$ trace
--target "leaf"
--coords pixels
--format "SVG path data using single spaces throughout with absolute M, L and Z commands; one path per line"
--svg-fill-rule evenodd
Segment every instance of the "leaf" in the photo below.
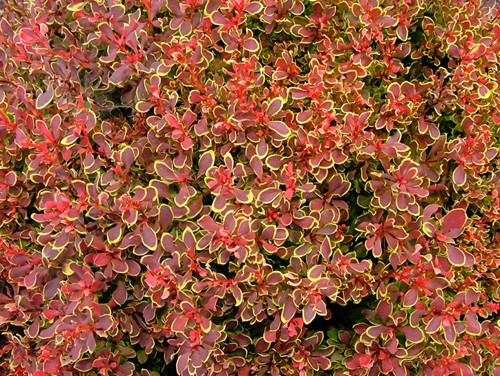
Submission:
M 114 258 L 110 262 L 112 270 L 116 273 L 123 274 L 129 273 L 128 272 L 128 267 L 127 262 L 120 259 Z
M 453 344 L 455 343 L 457 335 L 455 327 L 453 324 L 448 324 L 450 325 L 443 325 L 444 333 L 445 338 L 448 343 Z
M 259 43 L 253 38 L 248 38 L 250 39 L 246 39 L 243 43 L 243 48 L 248 51 L 251 52 L 255 53 L 256 52 L 259 50 Z
M 47 91 L 39 95 L 36 100 L 36 108 L 40 110 L 44 108 L 49 105 L 49 104 L 52 100 L 54 96 L 54 90 L 53 92 L 52 86 L 49 86 Z
M 183 184 L 180 189 L 178 194 L 175 196 L 174 200 L 175 204 L 179 207 L 183 207 L 187 205 L 189 203 L 189 199 L 194 196 L 194 195 L 196 191 L 190 186 Z
M 111 228 L 107 233 L 107 239 L 110 244 L 114 244 L 119 242 L 121 240 L 122 236 L 122 228 L 120 224 L 117 224 Z
M 487 86 L 483 85 L 479 85 L 478 90 L 479 91 L 477 91 L 480 98 L 485 99 L 489 98 L 491 96 L 492 92 Z
M 388 328 L 382 325 L 378 325 L 367 328 L 366 333 L 369 337 L 374 339 L 378 337 L 383 333 L 387 332 L 388 330 Z
M 441 318 L 436 316 L 435 316 L 431 318 L 431 319 L 427 324 L 425 330 L 426 333 L 431 334 L 437 332 L 441 326 Z
M 442 234 L 446 236 L 451 238 L 455 238 L 459 236 L 463 233 L 465 229 L 464 227 L 467 221 L 467 216 L 465 210 L 460 208 L 452 210 L 445 215 L 442 219 L 443 226 L 442 227 Z
M 453 265 L 458 266 L 464 266 L 465 264 L 465 254 L 458 248 L 453 245 L 449 244 L 445 244 L 447 253 L 448 253 L 448 259 Z
M 480 335 L 482 331 L 482 329 L 481 325 L 478 320 L 477 314 L 476 313 L 472 311 L 468 311 L 465 315 L 466 330 L 468 334 L 475 335 Z
M 296 118 L 298 123 L 300 124 L 304 124 L 308 122 L 312 119 L 313 115 L 313 111 L 309 109 L 303 111 L 298 114 Z
M 172 182 L 176 181 L 176 177 L 170 166 L 166 163 L 162 161 L 156 161 L 154 164 L 154 168 L 156 173 L 167 181 Z
M 207 215 L 204 215 L 198 222 L 198 224 L 204 229 L 208 231 L 213 232 L 217 231 L 221 226 L 215 222 L 213 218 Z
M 261 139 L 258 144 L 256 148 L 257 156 L 259 156 L 261 159 L 266 157 L 269 149 L 267 144 L 264 139 Z
M 120 153 L 120 158 L 123 163 L 126 170 L 129 170 L 135 159 L 138 156 L 139 152 L 138 150 L 129 146 L 125 146 L 125 147 Z
M 115 85 L 118 85 L 125 81 L 131 73 L 131 71 L 128 65 L 123 64 L 118 67 L 109 78 L 110 82 Z
M 199 166 L 198 171 L 197 178 L 199 178 L 205 174 L 211 167 L 213 167 L 215 160 L 215 154 L 213 150 L 209 150 L 202 154 L 199 160 L 198 165 Z
M 114 290 L 112 295 L 113 299 L 118 305 L 122 305 L 123 304 L 127 301 L 128 297 L 127 291 L 124 284 L 123 280 L 119 279 L 118 282 L 117 288 Z
M 283 193 L 284 192 L 280 189 L 276 188 L 266 188 L 259 193 L 257 197 L 257 200 L 262 202 L 266 204 L 268 204 L 274 201 L 279 195 Z
M 289 136 L 291 132 L 289 128 L 284 122 L 280 121 L 269 121 L 267 124 L 269 128 L 284 138 L 290 137 Z
M 282 109 L 284 102 L 282 98 L 280 97 L 276 97 L 278 98 L 275 98 L 269 102 L 267 110 L 267 114 L 270 118 L 271 117 L 275 115 Z
M 303 320 L 305 325 L 309 325 L 314 319 L 316 317 L 316 313 L 314 310 L 313 306 L 312 306 L 309 304 L 307 304 L 303 309 L 302 314 Z
M 153 104 L 149 102 L 141 101 L 139 101 L 135 106 L 136 111 L 140 113 L 147 113 L 153 106 Z
M 408 29 L 407 27 L 403 25 L 399 25 L 396 30 L 396 31 L 398 38 L 402 40 L 402 41 L 406 41 L 408 37 Z
M 410 326 L 403 326 L 405 327 L 400 327 L 399 329 L 405 336 L 408 341 L 412 343 L 419 343 L 423 341 L 425 337 L 423 331 L 419 328 L 414 328 Z
M 293 99 L 298 100 L 302 99 L 307 98 L 309 94 L 308 93 L 305 89 L 299 88 L 290 88 L 289 91 Z
M 256 1 L 248 4 L 245 8 L 245 12 L 249 14 L 256 14 L 261 12 L 263 8 L 263 5 Z
M 324 269 L 324 266 L 322 265 L 315 265 L 308 271 L 307 275 L 308 279 L 309 279 L 314 282 L 320 280 Z
M 235 193 L 236 198 L 239 203 L 250 204 L 253 200 L 253 195 L 251 191 L 247 190 L 235 189 L 234 193 Z
M 418 294 L 417 289 L 413 288 L 409 290 L 408 290 L 404 296 L 402 302 L 404 307 L 412 307 L 417 303 L 418 299 Z
M 453 175 L 453 180 L 458 187 L 463 186 L 466 182 L 466 176 L 464 168 L 462 164 L 461 164 L 454 170 Z
M 81 11 L 84 7 L 86 4 L 86 2 L 79 2 L 81 3 L 76 3 L 68 5 L 67 8 L 69 11 L 74 12 Z
M 142 227 L 141 235 L 143 244 L 149 249 L 154 251 L 157 247 L 157 239 L 156 234 L 153 230 L 148 224 L 144 224 Z
M 288 298 L 282 311 L 281 316 L 282 323 L 286 323 L 290 321 L 295 315 L 296 311 L 296 308 L 292 299 Z

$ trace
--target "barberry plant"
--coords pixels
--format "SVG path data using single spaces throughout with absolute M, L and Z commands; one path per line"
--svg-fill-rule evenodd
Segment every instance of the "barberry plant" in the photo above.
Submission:
M 410 376 L 500 376 L 500 5 L 491 0 L 0 0 L 0 376 L 163 376 L 257 375 Z

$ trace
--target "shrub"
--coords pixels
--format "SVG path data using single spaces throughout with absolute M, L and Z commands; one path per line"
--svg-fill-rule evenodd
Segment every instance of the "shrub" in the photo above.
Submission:
M 494 0 L 285 0 L 4 0 L 0 2 L 0 274 L 0 375 L 91 375 L 146 376 L 174 374 L 185 375 L 476 375 L 500 375 L 500 247 L 499 90 L 500 8 Z

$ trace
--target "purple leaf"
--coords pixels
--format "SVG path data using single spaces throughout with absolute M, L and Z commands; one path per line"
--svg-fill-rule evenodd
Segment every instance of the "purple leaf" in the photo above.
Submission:
M 464 168 L 462 164 L 458 164 L 460 165 L 454 170 L 453 175 L 453 180 L 458 187 L 463 186 L 466 182 L 466 176 Z
M 458 248 L 457 247 L 450 244 L 445 244 L 448 256 L 448 259 L 453 265 L 458 266 L 464 266 L 466 262 L 466 257 L 464 253 Z
M 248 38 L 250 39 L 246 39 L 243 43 L 243 48 L 248 51 L 254 53 L 258 51 L 259 47 L 259 43 L 253 38 Z
M 148 248 L 152 250 L 156 250 L 157 246 L 157 239 L 156 234 L 153 230 L 148 224 L 144 224 L 142 227 L 141 235 L 143 244 Z
M 282 108 L 284 103 L 282 98 L 278 97 L 276 98 L 275 98 L 268 104 L 267 113 L 268 116 L 271 117 L 277 114 Z
M 276 188 L 267 188 L 262 191 L 259 194 L 257 198 L 258 200 L 266 204 L 268 204 L 274 201 L 279 195 L 283 193 L 284 192 L 280 189 Z
M 444 216 L 442 220 L 443 225 L 442 230 L 443 235 L 451 238 L 455 238 L 461 235 L 465 229 L 464 227 L 467 221 L 467 216 L 464 209 L 453 209 Z
M 54 92 L 51 85 L 46 92 L 42 93 L 37 97 L 36 102 L 36 108 L 38 109 L 42 109 L 46 107 L 52 100 L 54 96 Z
M 424 334 L 420 328 L 414 328 L 410 326 L 399 327 L 399 331 L 401 331 L 405 336 L 408 341 L 414 343 L 419 343 L 423 341 L 424 339 Z
M 289 128 L 284 122 L 280 121 L 271 121 L 267 123 L 268 127 L 284 138 L 287 138 L 290 134 L 291 133 Z
M 109 79 L 113 85 L 118 85 L 125 81 L 131 73 L 131 71 L 128 65 L 123 64 L 116 69 L 110 77 Z

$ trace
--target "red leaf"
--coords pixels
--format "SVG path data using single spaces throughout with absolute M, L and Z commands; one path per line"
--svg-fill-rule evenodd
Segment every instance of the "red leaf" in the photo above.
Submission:
M 205 152 L 200 158 L 198 164 L 199 165 L 197 177 L 199 178 L 205 174 L 214 164 L 215 158 L 215 154 L 212 150 Z
M 371 355 L 367 354 L 363 354 L 358 357 L 358 359 L 359 365 L 364 368 L 370 368 L 372 365 L 374 360 L 372 359 Z
M 218 230 L 221 226 L 214 221 L 210 216 L 206 215 L 205 214 L 198 222 L 198 223 L 202 228 L 211 232 L 214 232 Z
M 123 274 L 128 272 L 128 266 L 126 262 L 122 260 L 116 258 L 112 258 L 114 259 L 111 259 L 111 266 L 114 272 L 118 273 Z
M 369 337 L 374 338 L 374 339 L 378 337 L 383 333 L 387 333 L 386 332 L 391 329 L 381 325 L 377 325 L 375 326 L 374 326 L 367 328 L 366 333 Z
M 126 290 L 124 282 L 120 279 L 118 282 L 117 288 L 115 290 L 112 295 L 113 299 L 116 303 L 120 305 L 125 303 L 128 298 L 127 290 Z
M 238 376 L 249 376 L 251 368 L 247 365 L 238 370 Z

